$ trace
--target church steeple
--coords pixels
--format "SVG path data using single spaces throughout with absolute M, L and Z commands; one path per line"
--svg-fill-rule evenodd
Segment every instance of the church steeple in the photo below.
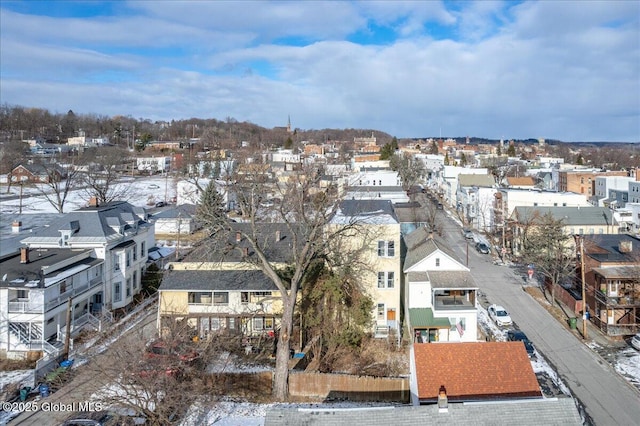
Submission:
M 291 133 L 291 124 L 290 115 L 288 115 L 287 132 L 290 133 Z

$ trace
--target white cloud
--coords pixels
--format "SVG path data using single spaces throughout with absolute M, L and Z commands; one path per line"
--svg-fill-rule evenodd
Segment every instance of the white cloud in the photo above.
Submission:
M 568 140 L 640 140 L 640 31 L 638 2 L 539 2 L 518 4 L 494 2 L 463 3 L 458 10 L 448 10 L 440 2 L 134 2 L 131 15 L 81 20 L 29 16 L 3 10 L 0 59 L 3 102 L 68 111 L 129 115 L 153 119 L 231 117 L 269 127 L 284 125 L 290 113 L 294 126 L 304 128 L 374 128 L 401 137 L 444 135 L 517 138 L 540 137 Z M 367 30 L 369 22 L 388 27 L 399 39 L 377 45 L 361 45 L 346 40 L 348 35 Z M 431 23 L 456 32 L 452 39 L 427 37 Z M 308 41 L 290 46 L 281 41 L 288 36 Z

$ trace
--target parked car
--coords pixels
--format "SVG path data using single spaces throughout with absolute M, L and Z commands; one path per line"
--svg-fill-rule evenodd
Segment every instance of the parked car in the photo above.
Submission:
M 150 189 L 157 189 L 161 188 L 159 186 L 155 184 L 152 184 L 147 187 Z
M 512 325 L 512 320 L 505 308 L 499 305 L 493 304 L 489 306 L 488 311 L 489 317 L 499 326 L 503 327 Z
M 145 358 L 150 359 L 163 360 L 170 360 L 175 359 L 184 364 L 192 364 L 200 361 L 200 355 L 196 350 L 185 343 L 175 342 L 170 343 L 163 340 L 155 340 L 148 345 L 145 352 Z
M 108 411 L 91 411 L 87 412 L 78 412 L 72 413 L 62 425 L 63 426 L 112 426 L 131 425 L 135 425 L 136 423 L 134 418 L 127 416 L 122 416 L 116 413 Z
M 533 356 L 534 352 L 534 348 L 532 344 L 524 332 L 517 330 L 509 330 L 507 333 L 507 341 L 522 341 L 529 357 Z
M 636 349 L 640 351 L 640 333 L 637 333 L 637 334 L 633 336 L 630 342 L 632 346 Z
M 473 240 L 475 236 L 473 230 L 464 228 L 466 229 L 463 229 L 463 234 L 465 238 L 469 240 Z
M 488 245 L 484 243 L 480 242 L 478 242 L 475 247 L 477 251 L 483 254 L 488 254 L 490 251 L 490 249 Z
M 162 207 L 166 206 L 166 203 L 164 201 L 160 201 L 155 204 L 155 207 Z

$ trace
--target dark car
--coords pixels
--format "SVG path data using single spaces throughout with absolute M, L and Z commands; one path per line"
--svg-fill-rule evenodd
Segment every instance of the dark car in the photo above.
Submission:
M 483 254 L 488 254 L 490 251 L 490 249 L 488 245 L 484 243 L 480 242 L 478 243 L 477 243 L 475 247 L 477 251 Z
M 134 419 L 111 412 L 107 411 L 94 411 L 90 412 L 78 412 L 71 414 L 67 420 L 61 426 L 111 426 L 130 425 L 134 425 L 135 423 Z
M 524 345 L 528 355 L 530 358 L 534 353 L 534 348 L 532 344 L 524 332 L 517 330 L 509 330 L 507 333 L 507 341 L 521 341 Z
M 159 208 L 157 207 L 162 207 L 166 206 L 166 203 L 164 201 L 160 201 L 156 203 L 155 206 L 155 207 Z

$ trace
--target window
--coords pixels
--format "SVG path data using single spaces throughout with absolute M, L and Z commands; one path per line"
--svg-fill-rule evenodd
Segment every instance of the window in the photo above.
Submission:
M 142 259 L 144 257 L 146 253 L 145 252 L 145 242 L 143 241 L 140 246 L 140 255 Z
M 248 304 L 249 302 L 249 292 L 241 292 L 241 303 L 244 304 Z
M 60 292 L 60 294 L 62 294 L 66 293 L 67 290 L 66 281 L 62 281 L 59 286 Z
M 133 261 L 136 261 L 137 259 L 137 244 L 134 244 L 133 251 Z
M 394 272 L 378 272 L 378 288 L 393 288 L 394 286 Z
M 114 285 L 114 302 L 120 302 L 122 299 L 121 282 L 116 282 Z
M 119 269 L 120 271 L 120 258 L 119 254 L 114 254 L 113 259 L 114 266 L 114 270 L 118 271 Z
M 377 306 L 377 319 L 380 320 L 384 320 L 385 318 L 385 304 L 383 303 L 379 303 Z
M 214 292 L 213 295 L 213 300 L 215 304 L 228 304 L 229 302 L 229 293 L 227 292 Z
M 209 304 L 210 306 L 212 299 L 212 293 L 210 292 L 189 292 L 188 295 L 188 303 L 191 304 Z
M 379 182 L 379 186 L 383 185 L 382 184 L 382 181 L 381 180 L 377 181 Z
M 394 257 L 395 255 L 395 243 L 393 240 L 389 241 L 380 240 L 379 242 L 378 240 L 378 256 L 381 257 Z
M 435 261 L 435 266 L 438 267 L 440 266 L 440 258 L 436 258 Z
M 131 255 L 130 251 L 127 250 L 125 253 L 126 261 L 126 267 L 129 267 L 130 265 L 131 259 Z
M 131 278 L 127 278 L 126 283 L 126 296 L 127 298 L 131 297 Z
M 264 328 L 267 330 L 273 330 L 274 326 L 274 323 L 273 318 L 265 318 L 264 321 Z
M 134 289 L 137 289 L 137 271 L 134 271 L 132 276 L 133 286 Z
M 263 318 L 259 317 L 261 318 L 253 318 L 253 329 L 257 331 L 259 331 L 263 330 L 264 326 L 264 322 Z

